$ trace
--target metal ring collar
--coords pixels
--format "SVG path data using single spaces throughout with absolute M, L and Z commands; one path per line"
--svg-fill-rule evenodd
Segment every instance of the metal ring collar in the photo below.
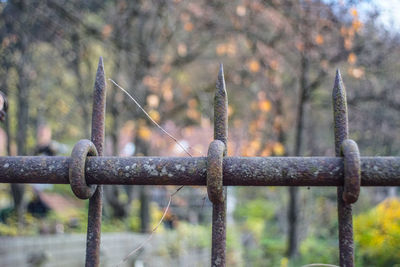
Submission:
M 72 151 L 71 156 L 71 161 L 69 167 L 69 180 L 72 190 L 77 197 L 81 199 L 87 199 L 91 197 L 95 191 L 98 185 L 87 185 L 85 177 L 85 165 L 87 156 L 97 156 L 98 153 L 94 144 L 88 140 L 84 139 L 77 142 Z
M 361 177 L 360 156 L 358 147 L 355 141 L 347 139 L 342 142 L 341 147 L 341 153 L 344 158 L 344 186 L 343 199 L 348 205 L 357 201 L 360 193 Z
M 207 188 L 208 196 L 210 200 L 213 204 L 221 203 L 224 201 L 223 186 L 223 155 L 225 150 L 225 146 L 223 142 L 219 140 L 215 140 L 211 142 L 209 147 L 207 159 Z

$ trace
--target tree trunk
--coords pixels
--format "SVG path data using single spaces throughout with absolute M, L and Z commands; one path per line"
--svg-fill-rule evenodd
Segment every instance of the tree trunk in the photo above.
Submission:
M 17 134 L 16 138 L 17 148 L 17 155 L 26 155 L 26 145 L 27 133 L 29 118 L 29 95 L 30 85 L 29 60 L 29 53 L 27 50 L 27 42 L 26 37 L 23 36 L 21 39 L 19 49 L 20 47 L 21 57 L 20 62 L 18 62 L 16 67 L 18 75 L 17 96 Z M 11 184 L 11 190 L 12 194 L 14 203 L 14 208 L 16 209 L 18 216 L 18 221 L 20 225 L 22 224 L 25 211 L 25 206 L 24 198 L 25 186 L 22 184 Z
M 148 187 L 144 186 L 140 186 L 139 188 L 140 192 L 140 210 L 141 228 L 141 232 L 145 233 L 150 232 L 150 218 L 149 203 L 150 201 L 149 196 L 149 192 Z
M 118 185 L 108 185 L 106 186 L 105 187 L 105 197 L 112 210 L 112 217 L 119 219 L 124 219 L 128 214 L 127 208 L 129 203 L 119 201 L 119 190 Z
M 146 232 L 150 232 L 150 218 L 149 205 L 150 199 L 149 194 L 150 196 L 149 188 L 145 186 L 140 186 L 139 188 L 140 194 L 139 192 L 140 204 L 140 210 L 141 228 L 141 232 L 145 233 Z M 144 156 L 148 155 L 149 146 L 147 142 L 136 135 L 135 141 L 136 147 L 136 155 Z
M 302 52 L 301 57 L 300 79 L 299 81 L 300 85 L 299 100 L 297 108 L 296 126 L 296 130 L 294 148 L 294 156 L 299 156 L 301 152 L 302 140 L 302 134 L 304 126 L 304 116 L 305 106 L 308 100 L 308 70 L 309 66 L 307 56 Z M 288 220 L 288 243 L 287 254 L 289 258 L 293 259 L 298 255 L 299 241 L 299 208 L 300 204 L 299 187 L 289 187 L 289 197 Z
M 130 205 L 133 199 L 132 189 L 132 185 L 109 185 L 104 187 L 105 191 L 105 197 L 107 202 L 110 206 L 112 210 L 112 216 L 116 218 L 121 219 L 125 218 L 129 216 L 130 210 Z M 121 93 L 118 89 L 114 88 L 111 90 L 110 103 L 109 107 L 110 107 L 109 113 L 111 116 L 111 126 L 109 130 L 109 136 L 111 137 L 112 149 L 112 155 L 116 156 L 120 156 L 119 147 L 119 137 L 121 108 L 122 102 L 117 98 Z M 116 61 L 114 72 L 115 77 L 120 77 L 121 65 L 123 58 L 122 56 L 119 56 L 119 60 Z M 121 201 L 119 197 L 124 191 L 127 195 L 127 201 Z
M 82 127 L 84 130 L 84 136 L 89 139 L 90 135 L 90 131 L 89 128 L 91 124 L 90 112 L 87 104 L 88 102 L 86 91 L 84 87 L 85 86 L 83 80 L 82 75 L 80 70 L 82 49 L 80 41 L 79 33 L 74 33 L 72 36 L 72 40 L 73 48 L 75 53 L 75 57 L 72 62 L 72 68 L 77 80 L 77 85 L 78 89 L 76 99 L 79 104 L 79 108 L 81 109 L 83 121 L 82 119 Z
M 5 54 L 1 59 L 1 63 L 0 63 L 3 67 L 4 70 L 3 70 L 1 78 L 1 89 L 8 101 L 9 104 L 9 97 L 8 78 L 8 74 L 10 67 L 10 62 L 8 57 L 7 59 Z M 10 131 L 10 123 L 9 119 L 10 117 L 8 112 L 5 113 L 4 122 L 4 129 L 6 136 L 7 140 L 6 141 L 6 156 L 11 156 L 11 149 L 10 142 L 11 144 Z

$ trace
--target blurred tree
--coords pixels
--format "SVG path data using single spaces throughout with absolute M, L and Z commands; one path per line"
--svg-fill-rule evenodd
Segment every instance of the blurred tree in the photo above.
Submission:
M 195 136 L 194 125 L 198 125 L 203 134 L 211 132 L 212 102 L 217 64 L 216 60 L 224 62 L 229 99 L 230 130 L 229 150 L 231 155 L 258 156 L 307 155 L 332 155 L 331 126 L 330 92 L 335 67 L 341 66 L 348 92 L 349 104 L 356 106 L 350 113 L 352 137 L 358 141 L 363 154 L 398 154 L 400 146 L 395 130 L 400 125 L 396 119 L 399 108 L 398 77 L 394 74 L 399 68 L 399 36 L 382 30 L 376 22 L 376 14 L 363 24 L 351 0 L 340 4 L 327 1 L 251 1 L 245 0 L 215 1 L 211 4 L 206 1 L 126 1 L 122 0 L 92 1 L 15 1 L 0 2 L 0 28 L 1 42 L 0 65 L 1 89 L 9 94 L 11 103 L 10 117 L 8 150 L 10 155 L 17 142 L 19 155 L 32 152 L 36 142 L 33 129 L 43 117 L 51 125 L 54 138 L 71 144 L 80 138 L 89 136 L 90 104 L 94 66 L 99 55 L 104 55 L 108 75 L 130 91 L 155 120 L 179 137 Z M 117 88 L 109 86 L 107 118 L 107 145 L 111 155 L 125 154 L 122 145 L 130 142 L 136 156 L 147 155 L 163 153 L 169 156 L 177 152 L 174 142 L 161 135 L 155 138 L 155 128 L 135 105 Z M 287 219 L 282 211 L 287 198 L 269 189 L 256 194 L 253 189 L 237 189 L 242 207 L 253 206 L 255 211 L 262 203 L 258 198 L 266 198 L 275 204 L 274 215 L 268 214 L 265 225 L 271 226 L 269 220 L 277 222 L 278 237 L 289 232 L 287 253 L 291 258 L 297 254 L 300 240 L 308 234 L 307 229 L 322 224 L 306 217 L 307 226 L 299 230 L 299 208 L 306 198 L 295 189 L 291 189 Z M 107 212 L 111 217 L 122 219 L 127 217 L 132 209 L 132 199 L 140 198 L 141 231 L 148 231 L 150 216 L 148 211 L 150 187 L 111 186 L 106 188 Z M 247 241 L 264 242 L 262 248 L 268 249 L 264 239 L 272 236 L 255 237 L 262 232 L 262 216 L 256 213 L 258 229 Z M 317 197 L 327 197 L 328 207 L 334 206 L 335 195 L 325 191 Z M 207 145 L 197 140 L 193 141 L 183 140 L 191 145 L 206 152 Z M 16 203 L 23 191 L 16 185 L 14 197 Z M 301 207 L 305 213 L 309 207 Z
M 152 5 L 147 2 L 135 2 L 117 1 L 107 15 L 112 23 L 103 26 L 103 36 L 112 46 L 116 48 L 113 75 L 123 81 L 134 86 L 134 96 L 157 122 L 161 123 L 165 120 L 172 119 L 183 111 L 186 105 L 174 105 L 172 101 L 173 95 L 167 99 L 161 98 L 159 94 L 166 94 L 165 90 L 171 90 L 167 77 L 170 73 L 171 68 L 181 68 L 196 59 L 207 47 L 208 42 L 213 36 L 212 22 L 206 17 L 202 17 L 200 13 L 205 12 L 206 4 L 201 2 L 191 5 L 186 5 L 182 3 L 171 3 L 167 1 L 162 1 Z M 150 154 L 149 146 L 150 142 L 149 127 L 153 126 L 139 109 L 124 95 L 116 88 L 112 88 L 110 106 L 112 125 L 110 132 L 113 143 L 113 153 L 118 153 L 120 123 L 122 110 L 129 109 L 132 118 L 145 118 L 136 120 L 135 135 L 135 154 L 145 156 Z M 129 195 L 133 192 L 121 186 L 106 187 L 106 196 L 114 211 L 115 216 L 122 218 L 128 215 L 129 206 L 132 199 Z M 144 187 L 140 187 L 142 231 L 148 231 L 149 190 Z M 121 201 L 120 193 L 128 193 L 127 201 Z M 191 33 L 196 27 L 196 37 Z M 183 99 L 189 97 L 183 95 Z
M 360 48 L 353 46 L 353 40 L 362 25 L 356 18 L 350 19 L 347 5 L 334 9 L 332 4 L 328 4 L 322 1 L 265 1 L 261 2 L 253 1 L 237 5 L 236 11 L 237 15 L 233 30 L 237 33 L 244 35 L 249 45 L 249 51 L 255 59 L 248 61 L 248 71 L 260 80 L 266 80 L 264 88 L 257 86 L 255 90 L 260 103 L 253 117 L 249 128 L 251 132 L 247 139 L 249 144 L 246 154 L 250 156 L 259 155 L 282 155 L 287 153 L 297 157 L 303 154 L 303 134 L 305 126 L 306 110 L 312 97 L 328 76 L 327 70 L 344 61 L 351 55 L 357 54 Z M 298 254 L 299 234 L 299 212 L 300 198 L 298 188 L 289 188 L 288 227 L 288 244 L 287 255 L 292 258 Z M 276 126 L 272 129 L 266 126 L 266 115 L 262 116 L 262 111 L 268 111 L 272 109 L 278 118 L 270 123 Z M 294 136 L 292 141 L 285 136 L 292 132 Z M 293 87 L 298 87 L 298 94 L 293 94 Z M 297 105 L 296 109 L 289 110 L 288 106 Z M 288 128 L 288 121 L 292 121 L 292 130 Z M 350 34 L 343 36 L 343 28 Z M 271 144 L 266 140 L 275 140 L 279 141 Z M 262 77 L 258 77 L 258 73 L 267 73 Z M 267 94 L 273 102 L 268 104 Z M 288 76 L 288 71 L 297 75 Z M 282 120 L 286 121 L 286 125 L 282 125 Z M 293 150 L 286 149 L 291 145 Z M 279 144 L 283 148 L 278 150 Z M 274 105 L 273 109 L 268 106 Z
M 12 53 L 12 65 L 15 69 L 18 77 L 17 90 L 17 131 L 16 141 L 17 145 L 17 155 L 26 155 L 26 145 L 28 124 L 29 96 L 30 87 L 32 86 L 31 81 L 34 74 L 31 65 L 31 43 L 34 41 L 29 33 L 27 34 L 20 34 L 26 31 L 32 30 L 32 18 L 28 14 L 28 5 L 23 1 L 10 1 L 3 12 L 4 17 L 3 34 L 9 39 L 7 46 L 13 46 L 7 50 Z M 23 222 L 23 217 L 25 210 L 25 205 L 24 196 L 25 186 L 20 184 L 11 184 L 11 190 L 14 202 L 14 207 L 18 215 L 18 220 L 20 224 Z M 14 23 L 16 19 L 19 23 Z

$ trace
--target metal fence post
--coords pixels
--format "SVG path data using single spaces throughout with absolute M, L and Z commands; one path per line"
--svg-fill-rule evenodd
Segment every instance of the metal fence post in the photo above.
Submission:
M 100 57 L 94 88 L 91 141 L 82 139 L 75 146 L 70 157 L 50 157 L 36 156 L 0 157 L 0 183 L 25 183 L 70 184 L 74 193 L 80 198 L 85 199 L 89 198 L 89 206 L 86 251 L 86 266 L 99 266 L 102 205 L 102 184 L 150 185 L 206 185 L 209 197 L 213 205 L 212 224 L 212 245 L 211 266 L 226 266 L 226 201 L 227 197 L 226 186 L 337 186 L 339 233 L 340 266 L 354 267 L 354 247 L 351 203 L 357 201 L 361 186 L 400 186 L 400 157 L 360 157 L 357 145 L 354 141 L 348 139 L 348 118 L 345 88 L 339 71 L 337 71 L 332 96 L 333 102 L 336 157 L 227 157 L 228 117 L 228 103 L 222 64 L 219 71 L 214 102 L 214 140 L 210 145 L 207 157 L 103 157 L 106 88 L 103 61 Z M 4 116 L 0 106 L 0 121 Z
M 99 266 L 100 247 L 101 229 L 102 207 L 102 200 L 103 190 L 102 185 L 99 185 L 93 195 L 89 200 L 88 222 L 87 231 L 86 258 L 86 267 Z M 103 155 L 105 124 L 106 89 L 103 59 L 100 57 L 97 70 L 94 88 L 92 122 L 92 130 L 91 139 L 97 150 L 99 156 Z
M 216 88 L 214 103 L 214 140 L 210 145 L 208 153 L 207 166 L 207 188 L 210 201 L 213 203 L 212 222 L 212 245 L 211 266 L 225 266 L 226 248 L 226 201 L 227 193 L 226 189 L 223 185 L 223 157 L 226 156 L 227 150 L 228 122 L 228 116 L 227 112 L 228 108 L 227 92 L 226 91 L 223 70 L 223 66 L 221 63 Z
M 344 189 L 342 185 L 337 188 L 338 217 L 339 231 L 339 244 L 340 266 L 345 267 L 354 267 L 354 250 L 353 233 L 352 210 L 352 206 L 344 201 L 343 196 Z M 346 92 L 339 69 L 337 70 L 335 80 L 332 97 L 333 97 L 334 126 L 335 144 L 335 152 L 336 156 L 341 156 L 341 145 L 344 140 L 348 139 L 348 116 L 347 107 Z

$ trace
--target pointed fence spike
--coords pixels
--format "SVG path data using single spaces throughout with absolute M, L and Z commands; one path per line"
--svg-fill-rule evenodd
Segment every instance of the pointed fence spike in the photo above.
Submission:
M 225 147 L 227 146 L 228 128 L 228 101 L 225 83 L 224 77 L 223 66 L 222 62 L 220 65 L 217 82 L 214 103 L 214 139 L 222 141 L 225 145 Z
M 338 215 L 339 233 L 339 256 L 340 266 L 345 266 L 354 267 L 354 247 L 353 236 L 352 213 L 352 207 L 343 201 L 343 196 L 344 188 L 340 185 L 337 189 Z M 339 69 L 336 72 L 335 82 L 332 95 L 334 116 L 335 153 L 339 158 L 341 155 L 341 145 L 344 140 L 348 138 L 348 117 L 347 106 L 346 91 Z
M 225 266 L 226 248 L 226 203 L 227 191 L 225 186 L 220 193 L 223 194 L 215 197 L 220 201 L 213 202 L 212 225 L 212 245 L 211 266 Z M 226 156 L 227 152 L 228 122 L 228 102 L 222 62 L 220 65 L 216 87 L 214 102 L 214 139 L 222 141 L 224 143 L 223 156 Z M 223 184 L 222 177 L 220 177 L 221 187 Z M 208 190 L 211 184 L 207 182 Z M 210 145 L 210 149 L 212 149 L 212 145 Z
M 346 92 L 339 69 L 337 69 L 336 74 L 334 86 L 332 95 L 334 116 L 335 145 L 336 156 L 340 156 L 340 146 L 343 141 L 348 138 L 348 118 L 347 105 Z
M 101 231 L 102 205 L 103 188 L 100 184 L 93 195 L 89 200 L 87 234 L 86 251 L 86 267 L 97 267 L 100 263 L 100 253 Z M 98 157 L 103 155 L 105 124 L 106 92 L 105 74 L 104 71 L 103 58 L 100 56 L 96 75 L 94 88 L 93 101 L 92 128 L 91 139 L 95 146 L 98 152 Z
M 102 155 L 103 150 L 105 122 L 105 110 L 106 88 L 105 75 L 103 62 L 103 58 L 101 56 L 99 59 L 98 66 L 95 79 L 93 101 L 92 127 L 92 141 L 95 145 L 98 151 L 99 155 Z

